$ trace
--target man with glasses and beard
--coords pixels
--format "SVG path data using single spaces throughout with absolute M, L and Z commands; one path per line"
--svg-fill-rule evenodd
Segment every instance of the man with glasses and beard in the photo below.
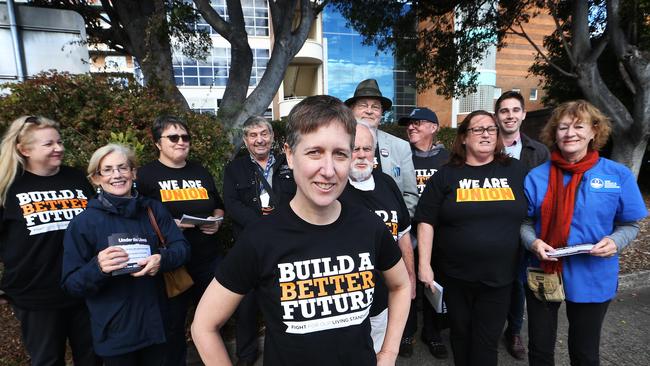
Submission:
M 388 175 L 373 168 L 373 159 L 375 155 L 376 137 L 374 130 L 370 125 L 363 121 L 357 121 L 355 141 L 349 175 L 349 182 L 339 199 L 343 202 L 363 206 L 375 213 L 382 219 L 399 247 L 408 272 L 411 285 L 411 298 L 415 297 L 415 277 L 413 250 L 409 233 L 411 228 L 409 213 L 401 193 L 394 180 Z M 388 293 L 385 285 L 381 279 L 377 284 L 373 304 L 370 311 L 371 333 L 376 353 L 380 350 L 385 335 L 388 318 Z
M 236 159 L 228 164 L 225 169 L 223 190 L 225 207 L 233 222 L 233 236 L 235 240 L 248 225 L 263 215 L 267 215 L 281 204 L 289 202 L 295 193 L 296 188 L 292 172 L 289 168 L 284 153 L 276 156 L 271 152 L 274 136 L 272 126 L 266 119 L 260 116 L 252 116 L 243 123 L 244 143 L 249 153 Z M 258 356 L 257 337 L 257 304 L 252 291 L 243 298 L 237 311 L 236 352 L 238 359 L 237 365 L 253 365 Z

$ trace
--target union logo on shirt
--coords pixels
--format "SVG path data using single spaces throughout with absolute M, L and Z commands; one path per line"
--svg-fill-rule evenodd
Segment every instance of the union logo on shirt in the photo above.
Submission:
M 507 178 L 485 178 L 482 183 L 480 180 L 465 179 L 459 180 L 459 187 L 456 191 L 456 202 L 469 202 L 492 201 L 502 201 L 515 200 L 514 194 L 512 190 L 509 186 Z
M 177 180 L 167 180 L 165 181 L 159 181 L 158 183 L 160 187 L 160 196 L 162 202 L 179 201 L 204 200 L 209 199 L 208 192 L 203 186 L 202 188 L 201 180 L 182 180 L 180 186 Z

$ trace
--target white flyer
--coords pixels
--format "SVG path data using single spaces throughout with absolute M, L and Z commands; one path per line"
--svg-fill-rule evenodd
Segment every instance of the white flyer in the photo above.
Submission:
M 441 285 L 434 281 L 434 286 L 436 290 L 434 293 L 430 288 L 424 288 L 424 292 L 425 296 L 431 304 L 437 313 L 447 313 L 446 305 L 443 300 L 443 288 Z

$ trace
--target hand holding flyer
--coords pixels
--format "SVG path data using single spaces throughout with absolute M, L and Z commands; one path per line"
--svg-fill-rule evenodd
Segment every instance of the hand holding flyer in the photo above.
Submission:
M 560 248 L 556 248 L 554 252 L 548 252 L 547 255 L 550 258 L 556 258 L 574 255 L 579 254 L 588 254 L 594 246 L 593 244 L 579 244 L 581 245 L 569 246 Z
M 146 238 L 135 235 L 124 233 L 117 233 L 109 236 L 109 246 L 114 246 L 122 249 L 128 254 L 128 261 L 125 267 L 111 272 L 112 276 L 137 272 L 143 268 L 137 263 L 151 255 L 151 249 Z

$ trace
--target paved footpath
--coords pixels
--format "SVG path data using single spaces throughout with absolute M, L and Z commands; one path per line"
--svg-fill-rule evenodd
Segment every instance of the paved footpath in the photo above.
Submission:
M 650 281 L 644 284 L 637 284 L 645 287 L 630 288 L 620 291 L 616 299 L 612 301 L 605 319 L 601 341 L 601 366 L 614 365 L 618 366 L 637 365 L 641 366 L 650 365 Z M 410 359 L 398 358 L 397 366 L 444 365 L 453 365 L 452 359 L 444 360 L 436 360 L 429 353 L 427 347 L 418 341 L 414 347 L 414 354 Z M 567 336 L 568 326 L 565 314 L 564 305 L 560 310 L 556 354 L 556 366 L 569 365 L 569 361 L 567 345 Z M 500 344 L 499 355 L 499 365 L 527 365 L 527 361 L 517 361 L 509 355 L 502 344 Z M 197 360 L 190 350 L 188 365 L 201 365 Z M 444 330 L 442 334 L 449 351 L 449 330 Z M 525 324 L 522 335 L 527 343 Z M 261 366 L 263 362 L 259 359 L 255 366 Z
M 610 305 L 604 322 L 601 343 L 601 366 L 614 365 L 620 366 L 635 365 L 650 365 L 650 286 L 638 289 L 631 289 L 620 292 Z M 397 366 L 443 365 L 454 365 L 451 359 L 444 361 L 434 359 L 422 343 L 416 343 L 413 356 L 409 359 L 398 358 Z M 566 318 L 564 305 L 561 306 L 560 311 L 556 352 L 556 365 L 569 365 L 569 360 L 567 343 L 568 325 Z M 499 352 L 499 365 L 528 365 L 527 361 L 518 361 L 511 357 L 501 342 Z M 443 331 L 443 337 L 450 351 L 448 339 L 449 331 Z M 525 325 L 522 334 L 527 344 L 526 330 Z

